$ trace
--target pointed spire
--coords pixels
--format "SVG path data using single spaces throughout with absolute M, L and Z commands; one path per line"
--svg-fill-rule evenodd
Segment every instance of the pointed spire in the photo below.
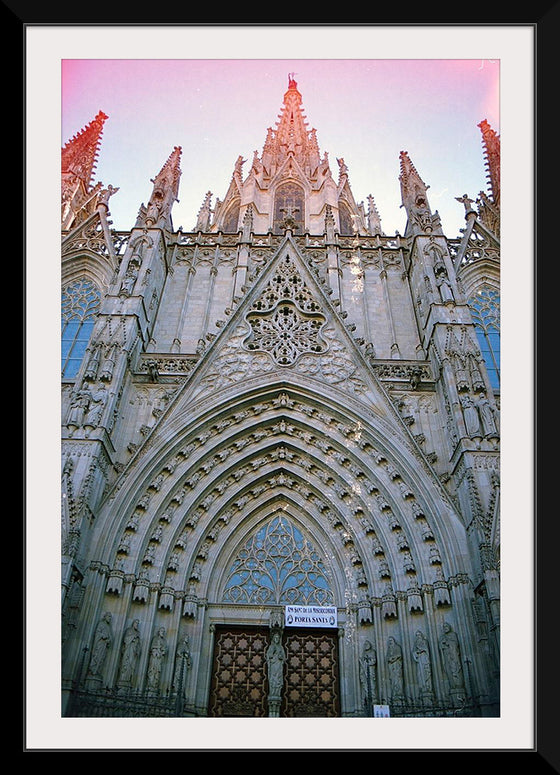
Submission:
M 197 220 L 196 229 L 197 231 L 204 232 L 208 231 L 210 227 L 211 216 L 212 212 L 211 207 L 211 202 L 212 192 L 208 191 L 205 196 L 203 203 L 199 211 Z
M 491 198 L 494 204 L 498 204 L 500 199 L 500 138 L 485 119 L 478 125 L 481 130 L 487 169 L 487 176 L 489 181 Z
M 425 207 L 427 204 L 427 190 L 429 187 L 425 185 L 406 151 L 401 151 L 400 156 L 400 175 L 399 179 L 401 187 L 402 204 L 407 208 L 413 206 L 418 206 L 421 200 Z
M 302 103 L 302 97 L 294 77 L 295 73 L 290 73 L 288 77 L 288 90 L 284 93 L 283 104 L 276 125 L 276 129 L 269 128 L 263 149 L 262 162 L 266 170 L 278 169 L 288 156 L 295 158 L 303 169 L 316 170 L 320 160 L 315 130 L 309 130 L 307 119 L 304 113 Z
M 424 183 L 406 151 L 400 151 L 400 174 L 399 178 L 401 189 L 402 205 L 407 211 L 408 220 L 405 234 L 441 232 L 440 220 L 437 211 L 432 215 L 427 195 L 428 186 Z
M 367 199 L 368 201 L 368 210 L 367 219 L 369 234 L 374 235 L 378 234 L 382 235 L 383 233 L 380 216 L 375 203 L 373 195 L 369 195 Z
M 152 181 L 155 186 L 167 188 L 173 196 L 173 199 L 177 200 L 179 186 L 179 182 L 181 174 L 180 165 L 182 150 L 181 146 L 175 146 L 173 150 L 157 176 Z
M 171 211 L 174 202 L 178 200 L 179 181 L 181 176 L 180 163 L 182 150 L 180 146 L 176 146 L 155 178 L 151 180 L 153 184 L 153 190 L 147 207 L 141 206 L 137 225 L 144 225 L 148 227 L 157 227 L 172 228 Z
M 62 148 L 61 157 L 61 165 L 63 180 L 71 178 L 78 178 L 89 192 L 92 185 L 104 124 L 108 116 L 100 110 L 94 119 Z

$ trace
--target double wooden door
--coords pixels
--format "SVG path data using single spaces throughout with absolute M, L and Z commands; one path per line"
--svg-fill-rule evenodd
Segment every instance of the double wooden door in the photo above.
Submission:
M 234 627 L 217 627 L 215 633 L 213 668 L 208 713 L 211 717 L 269 717 L 269 694 L 266 652 L 270 643 L 270 630 L 266 628 Z M 340 703 L 338 657 L 338 643 L 336 630 L 289 629 L 285 628 L 282 640 L 285 655 L 280 712 L 280 717 L 336 717 L 340 715 Z

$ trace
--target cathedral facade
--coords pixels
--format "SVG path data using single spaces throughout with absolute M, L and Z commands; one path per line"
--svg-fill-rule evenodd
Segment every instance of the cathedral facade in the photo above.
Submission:
M 207 194 L 192 232 L 174 229 L 171 211 L 179 193 L 182 148 L 174 147 L 154 176 L 152 194 L 128 232 L 112 229 L 109 199 L 119 192 L 92 179 L 107 116 L 101 111 L 62 148 L 62 667 L 62 716 L 243 717 L 500 716 L 499 379 L 500 139 L 484 119 L 479 125 L 490 190 L 473 200 L 464 194 L 465 226 L 459 237 L 445 235 L 438 213 L 431 209 L 425 183 L 406 151 L 401 152 L 399 184 L 407 220 L 404 234 L 385 234 L 373 196 L 357 204 L 343 157 L 333 167 L 308 126 L 297 82 L 289 75 L 277 124 L 266 132 L 262 152 L 248 161 L 239 155 L 223 200 Z

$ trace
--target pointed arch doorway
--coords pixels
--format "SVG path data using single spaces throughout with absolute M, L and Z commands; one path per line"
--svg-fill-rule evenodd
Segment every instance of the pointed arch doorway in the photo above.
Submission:
M 287 606 L 302 606 L 307 610 L 333 610 L 333 593 L 328 568 L 310 537 L 288 516 L 280 511 L 251 533 L 239 547 L 228 571 L 222 598 L 224 602 L 268 611 L 270 618 L 269 625 L 226 623 L 215 625 L 211 683 L 207 715 L 215 717 L 336 717 L 340 715 L 338 627 L 284 626 L 290 620 L 283 615 Z

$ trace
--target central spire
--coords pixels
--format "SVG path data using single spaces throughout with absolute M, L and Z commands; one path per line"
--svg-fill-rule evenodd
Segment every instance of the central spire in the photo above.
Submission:
M 303 110 L 302 96 L 297 86 L 294 73 L 288 73 L 288 88 L 284 95 L 282 107 L 274 130 L 269 128 L 263 151 L 262 162 L 268 170 L 273 163 L 278 168 L 287 157 L 291 156 L 297 160 L 303 168 L 314 170 L 319 165 L 319 151 L 316 139 L 315 130 L 309 130 L 307 120 Z

